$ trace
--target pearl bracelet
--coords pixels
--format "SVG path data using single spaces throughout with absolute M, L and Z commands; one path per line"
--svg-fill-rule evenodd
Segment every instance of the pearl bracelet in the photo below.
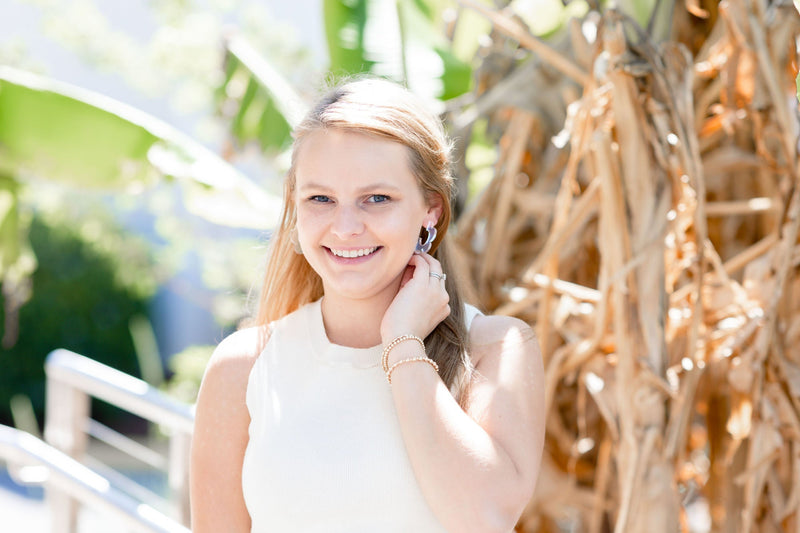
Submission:
M 407 340 L 414 340 L 418 342 L 421 346 L 424 353 L 425 349 L 425 346 L 423 341 L 420 337 L 413 335 L 406 334 L 408 335 L 402 335 L 392 340 L 384 349 L 382 355 L 382 367 L 385 373 L 389 372 L 388 362 L 388 358 L 389 352 L 399 344 Z
M 438 373 L 439 368 L 436 362 L 426 356 L 424 357 L 419 357 L 404 359 L 397 362 L 392 365 L 388 370 L 386 374 L 388 382 L 391 386 L 391 375 L 395 368 L 405 363 L 416 362 L 425 362 L 431 365 L 435 370 Z

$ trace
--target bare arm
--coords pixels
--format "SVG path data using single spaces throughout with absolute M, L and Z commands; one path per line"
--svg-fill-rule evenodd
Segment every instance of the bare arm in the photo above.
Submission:
M 435 514 L 449 531 L 510 532 L 533 493 L 538 475 L 544 439 L 544 420 L 543 369 L 538 345 L 529 327 L 522 322 L 508 317 L 477 317 L 471 336 L 479 377 L 473 384 L 469 397 L 468 412 L 464 412 L 429 365 L 412 363 L 399 366 L 392 375 L 392 391 L 406 447 L 420 486 Z M 394 360 L 422 355 L 421 346 L 408 342 L 398 346 L 392 355 Z
M 237 332 L 223 340 L 215 351 L 205 372 L 198 397 L 192 445 L 190 485 L 192 528 L 194 533 L 216 532 L 223 531 L 235 533 L 249 532 L 251 527 L 250 518 L 244 502 L 242 491 L 242 463 L 248 440 L 248 428 L 250 420 L 245 401 L 247 382 L 250 371 L 260 351 L 259 330 L 253 328 Z
M 409 363 L 397 366 L 392 375 L 392 392 L 405 445 L 419 485 L 433 511 L 449 532 L 511 532 L 533 492 L 538 475 L 544 440 L 544 373 L 539 348 L 531 329 L 524 322 L 508 317 L 476 317 L 470 331 L 469 347 L 479 378 L 472 383 L 466 412 L 460 407 L 431 366 L 424 363 Z M 381 325 L 381 337 L 385 344 L 404 333 L 423 337 L 450 312 L 444 284 L 429 272 L 441 272 L 439 262 L 425 253 L 412 257 L 400 290 L 385 313 Z M 414 342 L 402 342 L 389 353 L 389 364 L 405 359 L 423 356 L 422 346 Z

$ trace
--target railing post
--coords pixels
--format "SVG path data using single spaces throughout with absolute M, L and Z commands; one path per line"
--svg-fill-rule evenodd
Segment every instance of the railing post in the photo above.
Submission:
M 178 520 L 184 525 L 190 527 L 189 483 L 191 436 L 182 431 L 176 431 L 171 435 L 169 444 L 170 448 L 169 453 L 169 484 L 172 495 L 177 504 L 177 512 Z
M 90 416 L 90 402 L 88 394 L 48 377 L 46 387 L 45 439 L 50 445 L 78 461 L 85 454 L 88 438 L 84 430 L 85 420 Z M 68 494 L 56 488 L 49 482 L 46 486 L 46 496 L 50 509 L 51 533 L 73 533 L 77 531 L 78 502 Z
M 45 438 L 53 447 L 79 461 L 83 461 L 89 437 L 87 429 L 90 412 L 89 398 L 95 397 L 152 422 L 167 427 L 171 436 L 169 444 L 168 477 L 172 513 L 185 526 L 190 525 L 189 486 L 190 449 L 194 415 L 190 406 L 176 402 L 140 380 L 80 355 L 61 349 L 49 353 L 45 366 L 47 377 L 47 405 Z M 74 495 L 60 493 L 56 487 L 48 486 L 47 494 L 53 521 L 52 533 L 76 533 L 78 509 Z

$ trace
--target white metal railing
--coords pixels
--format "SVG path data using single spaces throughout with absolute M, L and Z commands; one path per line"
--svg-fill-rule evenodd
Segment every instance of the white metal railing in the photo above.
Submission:
M 116 489 L 108 480 L 81 463 L 26 432 L 5 426 L 0 425 L 0 457 L 15 466 L 41 466 L 47 469 L 47 485 L 69 495 L 75 500 L 107 514 L 111 517 L 124 520 L 125 528 L 144 533 L 190 533 L 188 528 L 153 508 Z M 58 527 L 58 516 L 51 516 L 51 523 Z
M 177 520 L 185 526 L 189 526 L 189 455 L 194 416 L 192 407 L 177 401 L 140 380 L 88 358 L 67 350 L 59 349 L 49 353 L 45 363 L 47 379 L 45 422 L 45 440 L 59 451 L 80 462 L 84 460 L 90 434 L 161 470 L 166 466 L 172 503 Z M 98 423 L 90 418 L 90 400 L 92 396 L 141 417 L 161 427 L 169 435 L 169 458 L 164 457 Z M 77 521 L 78 501 L 70 492 L 55 486 L 46 490 L 53 526 L 52 533 L 75 533 Z

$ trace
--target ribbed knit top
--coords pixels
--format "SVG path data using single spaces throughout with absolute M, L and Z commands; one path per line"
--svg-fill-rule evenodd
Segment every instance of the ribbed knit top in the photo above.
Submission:
M 246 401 L 251 419 L 242 475 L 244 499 L 251 518 L 253 533 L 361 533 L 390 532 L 439 533 L 445 531 L 432 512 L 418 487 L 403 441 L 390 388 L 380 364 L 382 346 L 359 349 L 332 344 L 326 337 L 319 300 L 304 306 L 274 323 L 268 343 L 251 370 L 246 393 Z M 478 312 L 473 306 L 467 306 L 467 327 Z

